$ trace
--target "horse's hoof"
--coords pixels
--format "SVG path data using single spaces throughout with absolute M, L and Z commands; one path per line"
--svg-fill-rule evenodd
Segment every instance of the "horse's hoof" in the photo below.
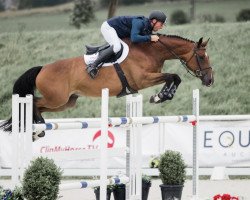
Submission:
M 42 132 L 38 134 L 35 132 L 33 132 L 33 134 L 32 138 L 33 142 L 45 136 L 45 131 L 42 131 Z
M 149 102 L 150 103 L 154 103 L 154 96 L 151 96 Z
M 152 103 L 156 103 L 156 104 L 161 102 L 161 100 L 158 95 L 152 95 L 150 98 L 149 102 Z
M 39 136 L 37 137 L 44 137 L 45 135 L 45 131 L 43 131 L 37 135 Z

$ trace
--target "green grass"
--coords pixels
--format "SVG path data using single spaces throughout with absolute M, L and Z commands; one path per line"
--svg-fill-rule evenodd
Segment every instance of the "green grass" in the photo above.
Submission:
M 204 87 L 199 80 L 187 74 L 185 70 L 178 61 L 166 61 L 164 71 L 180 74 L 182 81 L 173 100 L 159 105 L 153 105 L 148 103 L 149 97 L 160 90 L 162 86 L 157 86 L 140 91 L 144 96 L 144 115 L 171 115 L 192 114 L 192 90 L 196 88 L 200 89 L 201 96 L 200 100 L 201 104 L 200 110 L 201 114 L 250 114 L 250 104 L 249 95 L 250 87 L 249 83 L 250 71 L 249 67 L 250 59 L 250 42 L 249 38 L 250 34 L 250 22 L 244 23 L 229 22 L 221 24 L 199 24 L 195 23 L 182 26 L 169 26 L 163 33 L 179 35 L 197 41 L 200 37 L 211 38 L 207 49 L 215 74 L 215 84 L 210 88 Z M 11 110 L 11 95 L 13 83 L 23 72 L 31 67 L 53 62 L 57 60 L 82 55 L 84 44 L 88 44 L 93 43 L 97 44 L 103 42 L 98 25 L 85 27 L 79 30 L 71 29 L 66 22 L 66 17 L 62 20 L 63 14 L 44 15 L 40 14 L 31 17 L 25 16 L 15 18 L 9 17 L 0 20 L 0 83 L 1 87 L 0 100 L 0 119 L 4 119 L 10 116 Z M 78 102 L 77 108 L 68 110 L 60 113 L 49 113 L 45 115 L 48 118 L 93 117 L 100 116 L 100 99 L 81 97 Z M 112 96 L 110 106 L 110 116 L 125 116 L 125 98 L 118 99 Z M 15 25 L 5 28 L 12 31 L 2 31 L 2 24 L 4 20 L 12 20 Z M 54 22 L 53 20 L 46 23 L 45 19 L 54 16 L 58 21 Z M 102 10 L 97 13 L 98 16 L 105 16 L 106 12 Z M 39 18 L 44 20 L 42 24 L 37 24 L 35 20 Z M 130 9 L 136 11 L 139 6 L 134 6 Z M 31 23 L 32 28 L 22 25 Z M 150 9 L 150 5 L 144 5 L 143 7 Z

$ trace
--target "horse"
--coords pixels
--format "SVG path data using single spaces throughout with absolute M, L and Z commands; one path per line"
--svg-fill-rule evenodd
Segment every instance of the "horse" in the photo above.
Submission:
M 165 83 L 161 91 L 150 98 L 150 103 L 161 103 L 167 100 L 171 100 L 181 81 L 180 77 L 176 74 L 162 73 L 164 62 L 171 59 L 179 59 L 184 67 L 195 77 L 200 79 L 203 85 L 210 87 L 214 82 L 213 72 L 206 49 L 209 39 L 204 42 L 202 37 L 197 42 L 175 35 L 171 35 L 159 34 L 159 41 L 155 42 L 137 43 L 132 43 L 129 38 L 122 39 L 129 46 L 129 53 L 125 60 L 120 63 L 120 67 L 123 72 L 129 91 L 121 94 L 121 90 L 124 90 L 123 85 L 113 65 L 101 68 L 98 75 L 95 79 L 91 79 L 86 70 L 86 64 L 83 56 L 60 60 L 44 66 L 39 66 L 31 68 L 19 77 L 15 83 L 13 89 L 13 94 L 19 94 L 19 96 L 24 97 L 28 94 L 32 94 L 34 99 L 33 104 L 33 123 L 44 123 L 42 112 L 58 112 L 74 106 L 79 96 L 83 96 L 100 97 L 102 88 L 108 88 L 110 92 L 109 96 L 121 96 L 136 92 L 149 87 L 160 84 Z M 12 117 L 1 124 L 0 128 L 10 132 L 12 128 Z M 33 96 L 36 88 L 42 96 Z

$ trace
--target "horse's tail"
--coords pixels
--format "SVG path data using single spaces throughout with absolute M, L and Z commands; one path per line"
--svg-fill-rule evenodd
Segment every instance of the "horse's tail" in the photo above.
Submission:
M 36 86 L 35 82 L 36 78 L 42 67 L 43 66 L 36 66 L 38 67 L 34 67 L 28 70 L 18 78 L 13 87 L 13 94 L 17 94 L 21 97 L 25 97 L 28 94 L 30 94 L 34 96 L 34 91 Z M 12 117 L 9 118 L 9 119 L 5 121 L 0 124 L 0 129 L 1 129 L 7 132 L 11 132 L 12 130 Z M 33 113 L 35 110 L 35 105 L 33 100 Z M 33 114 L 34 116 L 34 113 Z

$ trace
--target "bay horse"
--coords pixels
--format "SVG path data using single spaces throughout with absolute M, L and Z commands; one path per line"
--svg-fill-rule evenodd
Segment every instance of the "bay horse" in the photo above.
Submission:
M 15 83 L 13 89 L 13 94 L 18 94 L 24 98 L 27 94 L 32 94 L 34 97 L 33 119 L 34 123 L 45 123 L 41 113 L 46 112 L 58 112 L 74 106 L 78 97 L 83 96 L 100 97 L 102 88 L 109 88 L 110 96 L 119 95 L 123 87 L 116 71 L 113 66 L 104 67 L 99 71 L 99 75 L 94 79 L 90 78 L 86 71 L 86 64 L 82 56 L 71 58 L 57 61 L 53 63 L 42 66 L 34 67 L 28 70 L 22 75 L 18 79 Z M 181 81 L 180 77 L 176 74 L 162 73 L 163 66 L 165 60 L 175 59 L 179 59 L 184 67 L 195 77 L 199 78 L 204 86 L 210 86 L 214 83 L 213 71 L 209 61 L 209 57 L 206 52 L 206 47 L 209 40 L 205 41 L 201 38 L 196 42 L 179 36 L 159 34 L 159 42 L 133 43 L 128 39 L 123 40 L 129 47 L 129 53 L 126 59 L 120 65 L 128 84 L 132 91 L 136 91 L 153 86 L 158 84 L 165 83 L 160 93 L 152 96 L 150 100 L 151 103 L 160 103 L 173 98 L 174 93 Z M 0 126 L 4 131 L 11 131 L 12 127 L 12 117 L 8 120 L 3 122 Z M 41 95 L 40 97 L 34 96 L 34 89 L 37 89 Z

